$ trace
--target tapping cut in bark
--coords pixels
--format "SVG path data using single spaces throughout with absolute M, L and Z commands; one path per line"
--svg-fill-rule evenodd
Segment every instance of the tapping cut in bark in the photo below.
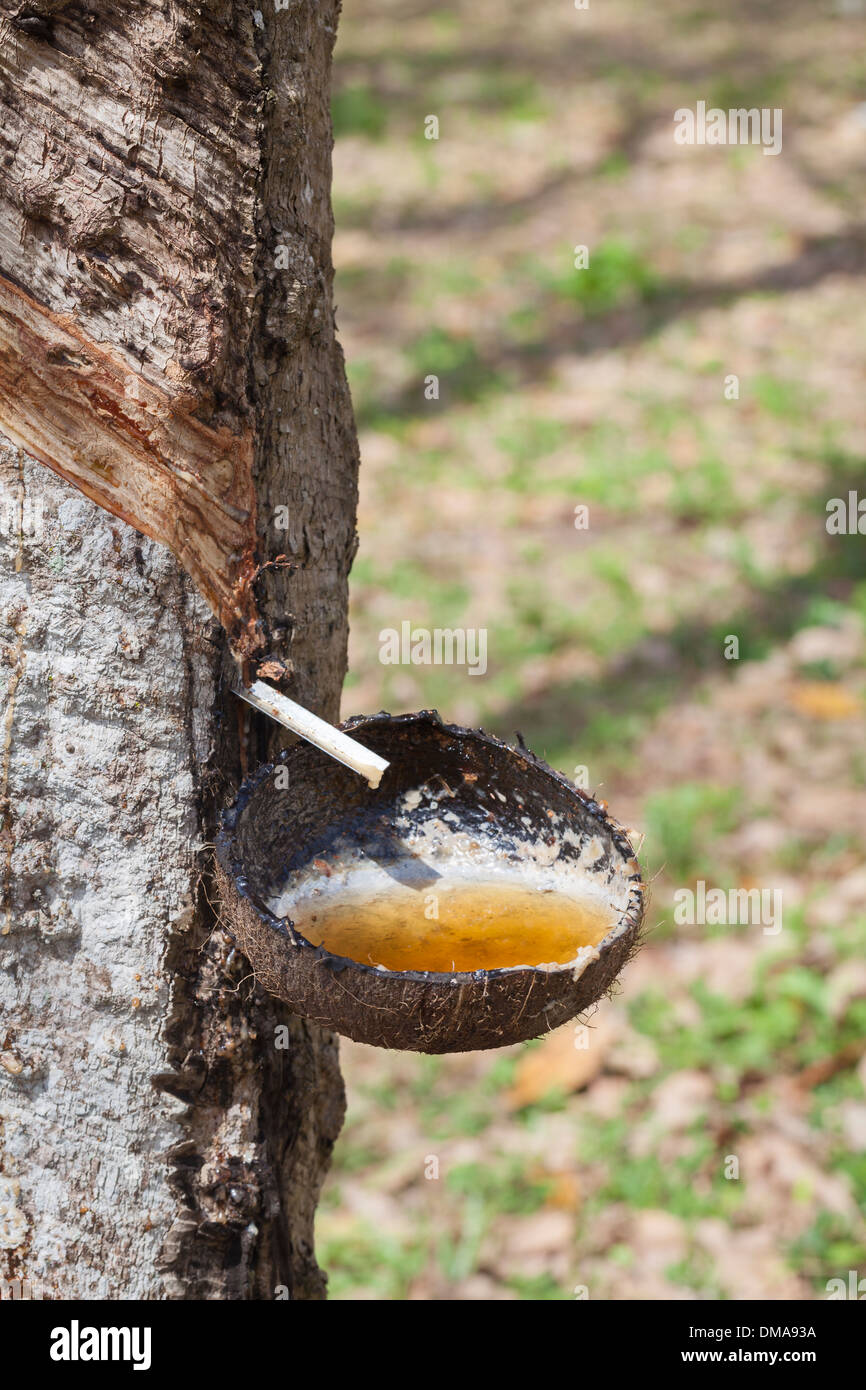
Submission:
M 254 656 L 264 647 L 252 587 L 256 572 L 256 501 L 252 478 L 253 444 L 251 429 L 238 436 L 225 427 L 211 428 L 195 418 L 196 397 L 167 389 L 134 373 L 120 357 L 89 341 L 70 319 L 52 313 L 0 276 L 0 428 L 15 443 L 74 484 L 91 499 L 144 534 L 166 545 L 188 572 L 226 630 L 233 649 L 243 660 Z

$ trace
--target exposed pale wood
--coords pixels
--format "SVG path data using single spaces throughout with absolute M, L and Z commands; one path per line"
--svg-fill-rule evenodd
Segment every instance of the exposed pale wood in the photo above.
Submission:
M 8 438 L 78 486 L 87 496 L 143 533 L 169 546 L 222 622 L 239 656 L 253 657 L 262 642 L 252 590 L 255 568 L 256 534 L 251 429 L 238 438 L 224 426 L 213 429 L 197 421 L 189 410 L 196 402 L 147 380 L 106 350 L 86 340 L 69 316 L 64 320 L 46 310 L 14 286 L 0 279 L 0 428 Z

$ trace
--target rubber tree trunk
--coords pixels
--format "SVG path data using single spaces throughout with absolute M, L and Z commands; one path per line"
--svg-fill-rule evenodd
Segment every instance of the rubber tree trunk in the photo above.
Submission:
M 0 7 L 0 432 L 0 668 L 4 706 L 0 721 L 0 1280 L 26 1280 L 47 1298 L 313 1298 L 325 1294 L 311 1235 L 315 1204 L 344 1109 L 335 1042 L 262 993 L 219 923 L 210 886 L 208 846 L 217 816 L 246 768 L 274 750 L 274 736 L 228 692 L 235 670 L 224 629 L 226 576 L 241 571 L 232 525 L 251 528 L 258 562 L 277 561 L 245 587 L 242 618 L 289 695 L 335 719 L 346 659 L 347 577 L 355 546 L 357 446 L 332 307 L 329 76 L 338 7 L 332 0 L 263 0 L 261 10 L 223 0 L 4 0 Z M 138 412 L 119 418 L 111 381 Z M 192 436 L 203 451 L 196 478 L 186 452 Z

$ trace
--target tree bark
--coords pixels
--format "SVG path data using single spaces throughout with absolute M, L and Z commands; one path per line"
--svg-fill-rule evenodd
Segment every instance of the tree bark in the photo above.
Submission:
M 335 1041 L 262 993 L 219 923 L 210 886 L 208 846 L 218 814 L 246 769 L 275 750 L 281 736 L 229 694 L 235 656 L 265 658 L 293 698 L 335 719 L 346 661 L 347 579 L 355 546 L 357 445 L 332 306 L 329 75 L 339 4 L 272 0 L 259 10 L 221 0 L 3 0 L 0 4 L 0 431 L 0 664 L 5 703 L 0 746 L 0 1279 L 27 1280 L 48 1298 L 319 1298 L 325 1293 L 311 1238 L 315 1204 L 344 1108 Z

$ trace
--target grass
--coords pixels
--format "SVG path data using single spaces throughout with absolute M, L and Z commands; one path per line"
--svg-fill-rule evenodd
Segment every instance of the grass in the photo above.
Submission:
M 511 739 L 519 727 L 532 748 L 568 774 L 580 763 L 616 813 L 643 833 L 655 932 L 612 1006 L 626 1031 L 596 1081 L 575 1097 L 561 1086 L 516 1113 L 507 1097 L 524 1049 L 472 1059 L 355 1056 L 348 1125 L 336 1149 L 331 1197 L 321 1209 L 318 1249 L 337 1297 L 483 1297 L 487 1287 L 530 1301 L 559 1301 L 587 1282 L 594 1296 L 739 1297 L 745 1273 L 725 1274 L 701 1243 L 701 1223 L 721 1220 L 734 1244 L 745 1230 L 765 1237 L 801 1292 L 824 1298 L 826 1279 L 866 1265 L 863 1227 L 828 1210 L 819 1182 L 784 1183 L 771 1169 L 726 1181 L 723 1156 L 782 1134 L 804 1164 L 866 1209 L 865 1163 L 844 1138 L 865 1090 L 854 1063 L 807 1087 L 804 1069 L 842 1054 L 865 1030 L 863 1000 L 838 1001 L 834 972 L 861 959 L 866 917 L 854 891 L 862 858 L 866 759 L 857 723 L 810 718 L 787 703 L 793 681 L 833 682 L 857 695 L 865 681 L 852 634 L 866 626 L 866 554 L 861 537 L 827 537 L 826 500 L 863 488 L 861 349 L 848 317 L 860 280 L 832 243 L 860 226 L 859 198 L 844 138 L 864 63 L 852 56 L 846 23 L 813 17 L 808 36 L 763 8 L 735 18 L 693 9 L 622 11 L 641 42 L 627 52 L 610 26 L 576 44 L 573 11 L 543 5 L 530 43 L 517 42 L 505 15 L 456 7 L 435 14 L 390 3 L 385 15 L 362 5 L 342 20 L 335 102 L 337 303 L 362 441 L 362 547 L 352 575 L 352 688 L 346 709 L 434 707 Z M 684 103 L 682 72 L 705 71 L 710 106 L 785 106 L 786 143 L 800 123 L 798 160 L 765 158 L 757 148 L 677 152 L 669 138 L 672 111 Z M 378 663 L 378 632 L 407 618 L 422 626 L 483 625 L 488 631 L 488 675 Z M 784 932 L 769 939 L 756 927 L 678 926 L 671 894 L 701 878 L 710 886 L 784 885 Z M 640 1238 L 635 1214 L 662 1212 L 680 1224 L 681 1249 L 662 1270 Z M 565 1232 L 555 1253 L 533 1262 L 509 1255 L 508 1236 L 554 1214 Z M 665 1087 L 696 1074 L 712 1084 L 680 1129 L 665 1120 Z M 553 1165 L 573 1173 L 581 1194 L 563 1222 Z M 628 1071 L 629 1047 L 650 1048 L 651 1074 Z M 423 140 L 425 114 L 440 117 L 440 141 Z M 441 1180 L 423 1178 L 427 1154 L 441 1157 Z M 727 635 L 739 637 L 739 661 L 722 657 Z M 589 507 L 589 529 L 573 528 L 575 505 Z M 803 228 L 827 227 L 826 255 Z M 574 268 L 574 246 L 589 246 L 587 268 Z M 724 399 L 728 375 L 739 377 L 739 399 Z M 439 377 L 439 399 L 424 399 L 429 375 Z M 355 1214 L 378 1201 L 382 1223 Z M 408 1156 L 418 1170 L 398 1186 Z
M 505 380 L 503 375 L 486 362 L 478 346 L 471 337 L 458 335 L 444 328 L 434 326 L 424 331 L 407 349 L 406 358 L 410 370 L 420 379 L 425 379 L 431 375 L 438 377 L 440 394 L 465 403 L 476 402 L 491 391 L 504 389 Z
M 626 1135 L 622 1128 L 612 1124 L 602 1126 L 594 1144 L 585 1146 L 584 1158 L 609 1163 L 607 1179 L 601 1187 L 595 1200 L 597 1211 L 613 1203 L 622 1203 L 635 1210 L 662 1210 L 688 1221 L 711 1216 L 731 1219 L 742 1201 L 743 1190 L 738 1184 L 723 1178 L 718 1153 L 711 1140 L 702 1136 L 694 1136 L 691 1147 L 672 1162 L 665 1162 L 655 1153 L 636 1158 L 622 1155 Z M 615 1165 L 611 1161 L 614 1150 L 617 1154 Z
M 698 981 L 689 992 L 699 1010 L 695 1023 L 685 1026 L 662 994 L 649 992 L 635 999 L 629 1011 L 636 1029 L 652 1037 L 664 1066 L 706 1069 L 719 1076 L 737 1079 L 741 1085 L 755 1073 L 771 1077 L 783 1072 L 794 1073 L 823 1058 L 834 1055 L 862 1036 L 866 1018 L 866 1001 L 852 1001 L 839 1021 L 829 1012 L 825 982 L 799 964 L 757 980 L 754 992 L 742 1003 L 713 992 Z
M 604 315 L 632 304 L 651 303 L 662 291 L 662 281 L 645 257 L 626 239 L 610 238 L 587 251 L 587 265 L 575 266 L 576 254 L 574 250 L 562 252 L 561 259 L 568 268 L 553 270 L 545 263 L 533 260 L 527 264 L 540 286 L 569 304 L 574 304 L 590 317 Z
M 335 138 L 359 135 L 378 142 L 386 135 L 389 116 L 389 106 L 372 87 L 364 84 L 356 84 L 336 89 L 332 97 L 331 110 Z
M 423 1267 L 427 1258 L 424 1242 L 417 1236 L 401 1239 L 384 1235 L 367 1223 L 361 1223 L 349 1234 L 320 1236 L 317 1246 L 318 1259 L 328 1271 L 329 1297 L 336 1300 L 358 1297 L 359 1291 L 364 1290 L 382 1300 L 402 1300 L 406 1298 L 413 1279 Z
M 713 784 L 683 783 L 649 795 L 646 801 L 644 818 L 647 835 L 644 850 L 648 863 L 663 867 L 667 878 L 677 884 L 686 884 L 702 876 L 714 883 L 713 851 L 717 840 L 735 828 L 740 815 L 740 794 L 738 788 Z
M 828 1297 L 828 1281 L 841 1278 L 848 1287 L 850 1270 L 855 1271 L 855 1285 L 866 1267 L 866 1242 L 852 1234 L 846 1222 L 836 1214 L 822 1210 L 817 1216 L 805 1234 L 791 1243 L 788 1254 L 792 1263 L 801 1270 L 812 1285 L 817 1297 Z

